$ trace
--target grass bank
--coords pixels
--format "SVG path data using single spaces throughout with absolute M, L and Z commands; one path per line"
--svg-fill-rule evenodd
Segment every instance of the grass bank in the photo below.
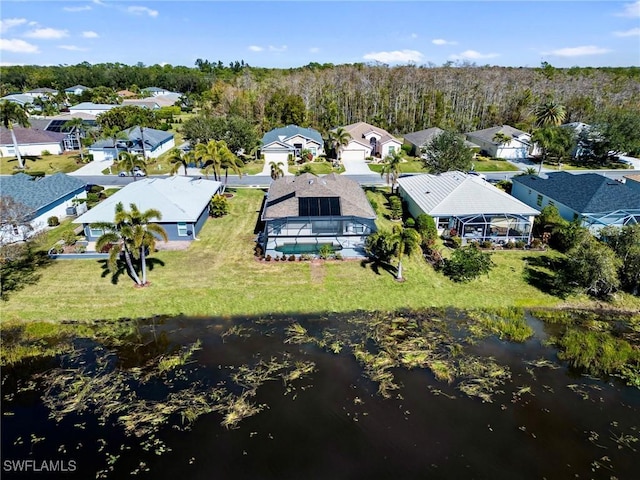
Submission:
M 231 202 L 231 213 L 226 217 L 208 220 L 197 240 L 185 251 L 158 252 L 152 256 L 164 264 L 155 266 L 149 273 L 150 287 L 136 290 L 128 278 L 122 277 L 114 285 L 109 274 L 105 276 L 99 262 L 92 260 L 52 262 L 41 270 L 39 281 L 11 293 L 8 301 L 1 303 L 2 321 L 115 319 L 125 317 L 148 317 L 156 314 L 206 316 L 259 315 L 279 313 L 346 312 L 357 310 L 386 311 L 409 308 L 442 307 L 470 308 L 531 307 L 554 307 L 568 304 L 594 308 L 598 304 L 585 297 L 572 297 L 562 300 L 527 282 L 525 275 L 536 264 L 545 264 L 524 259 L 550 255 L 546 252 L 504 251 L 492 255 L 496 266 L 490 274 L 468 284 L 456 284 L 431 268 L 418 256 L 403 261 L 407 281 L 399 284 L 388 271 L 375 272 L 368 264 L 357 261 L 299 262 L 260 262 L 253 257 L 254 229 L 263 195 L 261 190 L 239 190 Z M 621 295 L 618 306 L 640 309 L 640 299 Z

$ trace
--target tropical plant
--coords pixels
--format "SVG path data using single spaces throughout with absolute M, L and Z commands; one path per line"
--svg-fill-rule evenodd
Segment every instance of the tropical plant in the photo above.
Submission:
M 425 247 L 430 248 L 434 245 L 438 236 L 436 224 L 434 218 L 426 214 L 419 214 L 416 220 L 415 228 L 421 236 L 422 243 Z
M 195 155 L 202 163 L 202 171 L 208 176 L 209 174 L 213 173 L 215 180 L 221 180 L 221 171 L 223 163 L 227 161 L 226 159 L 234 155 L 229 150 L 225 142 L 221 140 L 211 140 L 204 144 L 197 144 L 195 150 Z
M 635 224 L 631 225 L 627 225 L 621 228 L 611 226 L 603 228 L 600 232 L 600 237 L 605 243 L 611 247 L 622 262 L 619 273 L 619 277 L 623 288 L 634 295 L 640 295 L 640 224 Z
M 103 229 L 104 233 L 96 240 L 96 250 L 100 251 L 108 245 L 111 245 L 107 267 L 109 271 L 114 272 L 118 271 L 118 262 L 123 258 L 130 276 L 139 287 L 147 286 L 147 252 L 154 250 L 158 239 L 168 240 L 165 230 L 159 225 L 151 221 L 155 219 L 161 220 L 161 213 L 155 209 L 151 209 L 141 212 L 135 204 L 130 204 L 130 211 L 126 210 L 120 201 L 115 208 L 114 223 L 101 222 L 92 224 L 93 228 Z M 134 266 L 134 261 L 138 264 Z
M 20 153 L 14 130 L 14 125 L 16 124 L 27 129 L 30 125 L 28 115 L 24 108 L 17 103 L 4 100 L 0 102 L 0 116 L 3 126 L 9 130 L 12 140 L 19 168 L 24 170 L 24 162 Z
M 335 129 L 328 132 L 326 142 L 330 150 L 334 153 L 334 157 L 336 160 L 340 160 L 341 154 L 343 147 L 347 146 L 352 137 L 350 133 L 342 127 L 339 127 Z
M 558 126 L 562 124 L 566 116 L 566 111 L 565 107 L 551 98 L 547 98 L 545 101 L 535 106 L 533 110 L 533 113 L 536 119 L 534 124 L 539 127 Z
M 501 145 L 508 143 L 513 139 L 508 135 L 501 131 L 499 131 L 494 134 L 492 141 Z
M 221 160 L 221 167 L 225 173 L 225 179 L 224 184 L 226 185 L 228 181 L 228 170 L 231 169 L 240 177 L 242 177 L 242 168 L 245 164 L 240 159 L 227 148 L 223 152 Z
M 139 155 L 127 152 L 121 152 L 118 158 L 118 163 L 117 161 L 116 167 L 119 171 L 123 171 L 129 173 L 134 177 L 134 181 L 136 180 L 136 176 L 134 174 L 136 170 L 141 170 L 146 173 L 146 163 Z
M 399 225 L 393 227 L 391 242 L 395 245 L 394 254 L 398 260 L 398 264 L 396 272 L 396 280 L 400 281 L 404 281 L 403 272 L 402 261 L 405 254 L 409 255 L 420 248 L 421 236 L 415 229 L 409 228 L 404 228 Z
M 481 251 L 476 245 L 470 245 L 454 250 L 450 259 L 444 259 L 443 273 L 452 280 L 456 282 L 468 282 L 483 274 L 488 274 L 494 265 L 489 254 Z
M 402 162 L 404 161 L 403 154 L 401 150 L 395 150 L 388 154 L 384 159 L 385 163 L 382 165 L 381 176 L 386 175 L 386 180 L 387 184 L 391 183 L 391 188 L 392 194 L 394 191 L 397 184 L 397 181 L 400 176 L 401 171 L 400 167 Z
M 284 176 L 284 169 L 283 171 L 284 164 L 281 162 L 276 162 L 272 161 L 269 163 L 270 167 L 270 175 L 273 180 L 276 180 L 281 177 Z
M 402 201 L 399 196 L 393 195 L 389 197 L 390 218 L 394 220 L 397 220 L 401 219 L 403 214 Z
M 74 133 L 76 142 L 78 146 L 82 163 L 84 163 L 84 158 L 83 147 L 81 139 L 84 135 L 84 123 L 82 118 L 77 117 L 67 121 L 64 125 L 64 130 L 70 132 Z
M 530 138 L 539 148 L 541 152 L 538 173 L 540 173 L 543 165 L 549 157 L 554 158 L 558 163 L 568 156 L 573 146 L 573 135 L 569 129 L 556 126 L 542 127 L 535 130 Z
M 219 194 L 215 194 L 212 198 L 210 202 L 210 208 L 209 212 L 210 216 L 215 217 L 221 217 L 229 213 L 229 205 L 228 200 L 226 196 Z
M 474 155 L 473 150 L 466 145 L 463 137 L 455 132 L 448 131 L 445 131 L 433 137 L 424 148 L 424 154 L 421 158 L 425 168 L 436 174 L 454 170 L 467 171 L 471 164 Z

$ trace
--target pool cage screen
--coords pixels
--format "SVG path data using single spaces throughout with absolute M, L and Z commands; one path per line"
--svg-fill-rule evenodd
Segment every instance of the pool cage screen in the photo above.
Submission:
M 530 217 L 514 214 L 476 214 L 478 215 L 459 216 L 454 218 L 454 227 L 456 234 L 460 236 L 465 243 L 473 240 L 478 241 L 490 241 L 494 243 L 502 243 L 518 241 L 530 242 L 532 222 Z

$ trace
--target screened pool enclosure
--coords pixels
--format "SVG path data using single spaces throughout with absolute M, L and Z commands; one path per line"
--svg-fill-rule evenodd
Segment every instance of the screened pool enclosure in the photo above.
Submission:
M 471 241 L 490 241 L 497 244 L 503 244 L 509 242 L 522 241 L 529 243 L 530 241 L 532 222 L 533 217 L 513 214 L 478 214 L 472 215 L 453 217 L 449 223 L 450 229 L 447 236 L 452 236 L 459 235 L 464 243 L 468 243 Z

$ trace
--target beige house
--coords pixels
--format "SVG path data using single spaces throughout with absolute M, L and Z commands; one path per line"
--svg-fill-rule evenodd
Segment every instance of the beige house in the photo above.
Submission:
M 372 157 L 383 158 L 392 153 L 401 149 L 402 142 L 384 130 L 364 122 L 359 122 L 342 127 L 352 136 L 349 143 L 341 149 L 340 156 L 341 160 L 364 160 L 368 157 Z

